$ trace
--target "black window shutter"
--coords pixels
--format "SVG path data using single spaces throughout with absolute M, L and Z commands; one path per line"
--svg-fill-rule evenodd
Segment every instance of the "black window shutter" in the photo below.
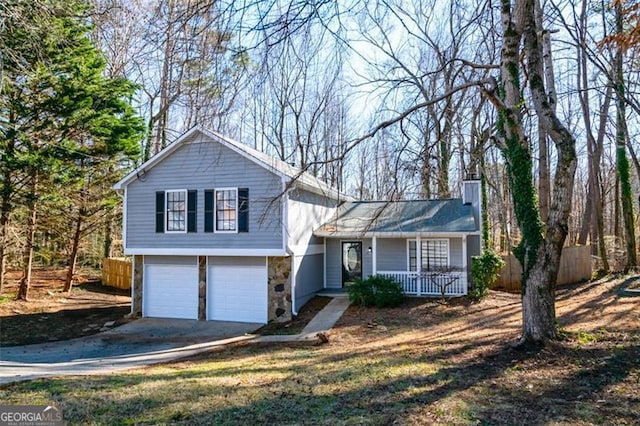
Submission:
M 238 232 L 249 232 L 249 188 L 238 188 L 238 195 Z
M 204 190 L 204 232 L 214 232 L 214 190 Z
M 197 232 L 197 190 L 188 190 L 187 199 L 187 232 L 193 233 Z
M 164 228 L 165 228 L 164 224 L 165 202 L 165 195 L 164 191 L 157 191 L 156 194 L 156 233 L 164 233 Z

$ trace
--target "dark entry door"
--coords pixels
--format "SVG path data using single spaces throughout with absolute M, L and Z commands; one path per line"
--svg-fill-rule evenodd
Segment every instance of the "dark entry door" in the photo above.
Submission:
M 342 286 L 348 285 L 362 278 L 362 242 L 342 242 Z

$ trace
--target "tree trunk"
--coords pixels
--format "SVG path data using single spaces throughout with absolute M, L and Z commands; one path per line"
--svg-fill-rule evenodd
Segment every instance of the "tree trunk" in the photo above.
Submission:
M 622 238 L 620 226 L 620 189 L 619 184 L 620 182 L 617 173 L 616 173 L 614 185 L 614 191 L 613 198 L 614 202 L 613 223 L 613 233 L 615 237 L 616 242 Z
M 539 179 L 538 187 L 540 215 L 543 222 L 546 222 L 549 214 L 550 182 L 548 151 L 547 137 L 546 133 L 539 123 L 538 128 L 539 158 L 539 172 L 538 181 Z
M 112 236 L 112 232 L 113 216 L 112 212 L 108 212 L 106 216 L 104 231 L 103 258 L 107 258 L 111 257 L 113 240 Z
M 425 130 L 422 135 L 422 142 L 423 152 L 421 153 L 422 161 L 420 174 L 421 178 L 421 183 L 422 191 L 421 196 L 426 199 L 430 199 L 432 195 L 431 190 L 431 178 L 432 174 L 430 160 L 431 162 L 431 153 L 429 147 L 429 141 L 428 132 Z
M 9 112 L 9 129 L 6 136 L 7 143 L 3 157 L 2 191 L 0 193 L 1 200 L 0 201 L 0 294 L 2 294 L 4 285 L 6 261 L 8 239 L 7 236 L 7 230 L 12 209 L 12 198 L 14 189 L 13 184 L 13 173 L 14 167 L 12 163 L 15 153 L 15 146 L 16 142 L 15 133 L 13 126 L 15 122 L 15 116 L 13 111 Z
M 592 250 L 595 246 L 594 245 L 595 240 L 593 230 L 594 228 L 593 223 L 595 219 L 593 200 L 594 196 L 594 188 L 592 162 L 590 158 L 587 164 L 588 168 L 587 190 L 586 199 L 578 236 L 577 245 L 586 245 L 590 237 L 591 237 Z M 592 156 L 590 148 L 588 148 L 589 153 L 588 156 Z
M 542 45 L 542 64 L 547 102 L 554 115 L 556 111 L 556 100 L 555 77 L 553 67 L 550 32 L 543 30 L 543 13 L 539 0 L 535 0 L 535 23 L 540 35 L 540 42 Z M 539 194 L 540 212 L 541 220 L 546 223 L 548 219 L 551 189 L 550 184 L 551 177 L 550 172 L 548 135 L 540 120 L 538 121 L 539 159 Z
M 81 209 L 76 220 L 75 229 L 72 243 L 72 247 L 70 255 L 68 259 L 68 268 L 66 276 L 65 283 L 63 291 L 67 293 L 71 292 L 75 270 L 78 252 L 81 236 L 82 226 L 84 213 Z
M 480 175 L 481 183 L 481 212 L 482 234 L 482 246 L 484 250 L 493 249 L 494 244 L 491 240 L 490 235 L 490 226 L 488 214 L 488 190 L 487 179 L 485 171 L 485 160 L 483 155 L 480 161 L 481 167 L 480 165 L 481 171 Z
M 600 162 L 602 155 L 602 149 L 606 128 L 609 108 L 611 103 L 612 91 L 610 85 L 606 90 L 603 103 L 600 109 L 600 116 L 597 140 L 593 135 L 591 121 L 587 60 L 587 23 L 588 1 L 583 0 L 579 21 L 579 44 L 577 48 L 578 63 L 577 84 L 586 133 L 588 158 L 588 191 L 582 227 L 578 243 L 584 245 L 589 234 L 592 247 L 592 253 L 600 255 L 603 271 L 609 271 L 609 266 L 604 237 L 604 226 L 603 209 L 600 174 Z
M 17 295 L 17 299 L 28 301 L 28 296 L 30 285 L 32 270 L 36 226 L 38 171 L 33 169 L 31 172 L 30 192 L 28 196 L 27 204 L 29 208 L 29 213 L 27 225 L 27 237 L 23 257 L 23 276 L 21 280 L 19 290 Z
M 0 206 L 1 211 L 0 214 L 0 294 L 2 294 L 4 284 L 6 260 L 6 249 L 8 241 L 7 236 L 7 229 L 9 224 L 9 220 L 11 207 L 11 192 L 10 188 L 11 172 L 6 170 L 3 177 L 5 184 L 3 185 L 2 198 Z
M 521 343 L 541 343 L 558 338 L 555 323 L 555 287 L 562 249 L 568 232 L 568 221 L 571 205 L 576 165 L 575 139 L 557 117 L 545 86 L 542 44 L 540 38 L 543 29 L 536 26 L 536 0 L 516 0 L 512 7 L 511 0 L 501 0 L 503 39 L 501 69 L 502 99 L 494 94 L 489 96 L 500 114 L 498 128 L 503 138 L 501 149 L 505 158 L 516 218 L 522 234 L 520 243 L 514 249 L 514 253 L 520 262 L 523 270 L 522 287 L 522 330 Z M 526 68 L 531 99 L 541 127 L 554 143 L 558 154 L 546 232 L 540 219 L 540 213 L 532 170 L 533 164 L 529 142 L 523 130 L 521 111 L 520 63 L 521 53 L 526 59 Z M 523 48 L 520 52 L 521 40 Z
M 622 48 L 618 46 L 615 61 L 615 83 L 617 99 L 616 130 L 616 165 L 620 187 L 621 202 L 625 234 L 627 260 L 626 265 L 627 270 L 637 267 L 637 261 L 635 235 L 635 228 L 632 197 L 633 193 L 630 181 L 630 164 L 626 154 L 627 125 L 626 120 L 626 109 L 623 62 L 623 55 Z M 618 35 L 623 32 L 623 15 L 621 2 L 616 2 L 615 6 L 616 16 L 616 27 Z

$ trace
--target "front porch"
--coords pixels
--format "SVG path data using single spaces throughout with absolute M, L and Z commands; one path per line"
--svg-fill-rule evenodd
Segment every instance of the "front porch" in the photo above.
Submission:
M 402 286 L 403 290 L 406 295 L 433 297 L 441 297 L 444 290 L 444 296 L 449 297 L 463 296 L 467 294 L 468 285 L 466 271 L 449 271 L 435 272 L 425 271 L 421 272 L 391 271 L 377 271 L 377 274 L 391 278 Z
M 378 275 L 387 276 L 400 284 L 406 295 L 430 297 L 448 297 L 462 296 L 467 294 L 469 283 L 468 268 L 471 256 L 477 253 L 475 247 L 479 245 L 479 235 L 468 236 L 464 234 L 450 235 L 439 234 L 431 236 L 418 235 L 406 238 L 373 236 L 369 238 L 325 238 L 325 291 L 343 290 L 355 279 Z

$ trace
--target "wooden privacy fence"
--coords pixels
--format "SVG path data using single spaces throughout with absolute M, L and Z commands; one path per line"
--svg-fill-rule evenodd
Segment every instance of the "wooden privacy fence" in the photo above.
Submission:
M 104 258 L 102 265 L 102 285 L 123 289 L 130 289 L 132 280 L 132 265 L 129 260 L 120 258 Z
M 574 283 L 590 279 L 592 274 L 592 265 L 590 246 L 573 246 L 563 248 L 557 280 L 558 286 Z M 502 256 L 505 263 L 493 288 L 497 290 L 502 290 L 512 292 L 520 292 L 522 271 L 521 265 L 513 255 L 512 254 Z

